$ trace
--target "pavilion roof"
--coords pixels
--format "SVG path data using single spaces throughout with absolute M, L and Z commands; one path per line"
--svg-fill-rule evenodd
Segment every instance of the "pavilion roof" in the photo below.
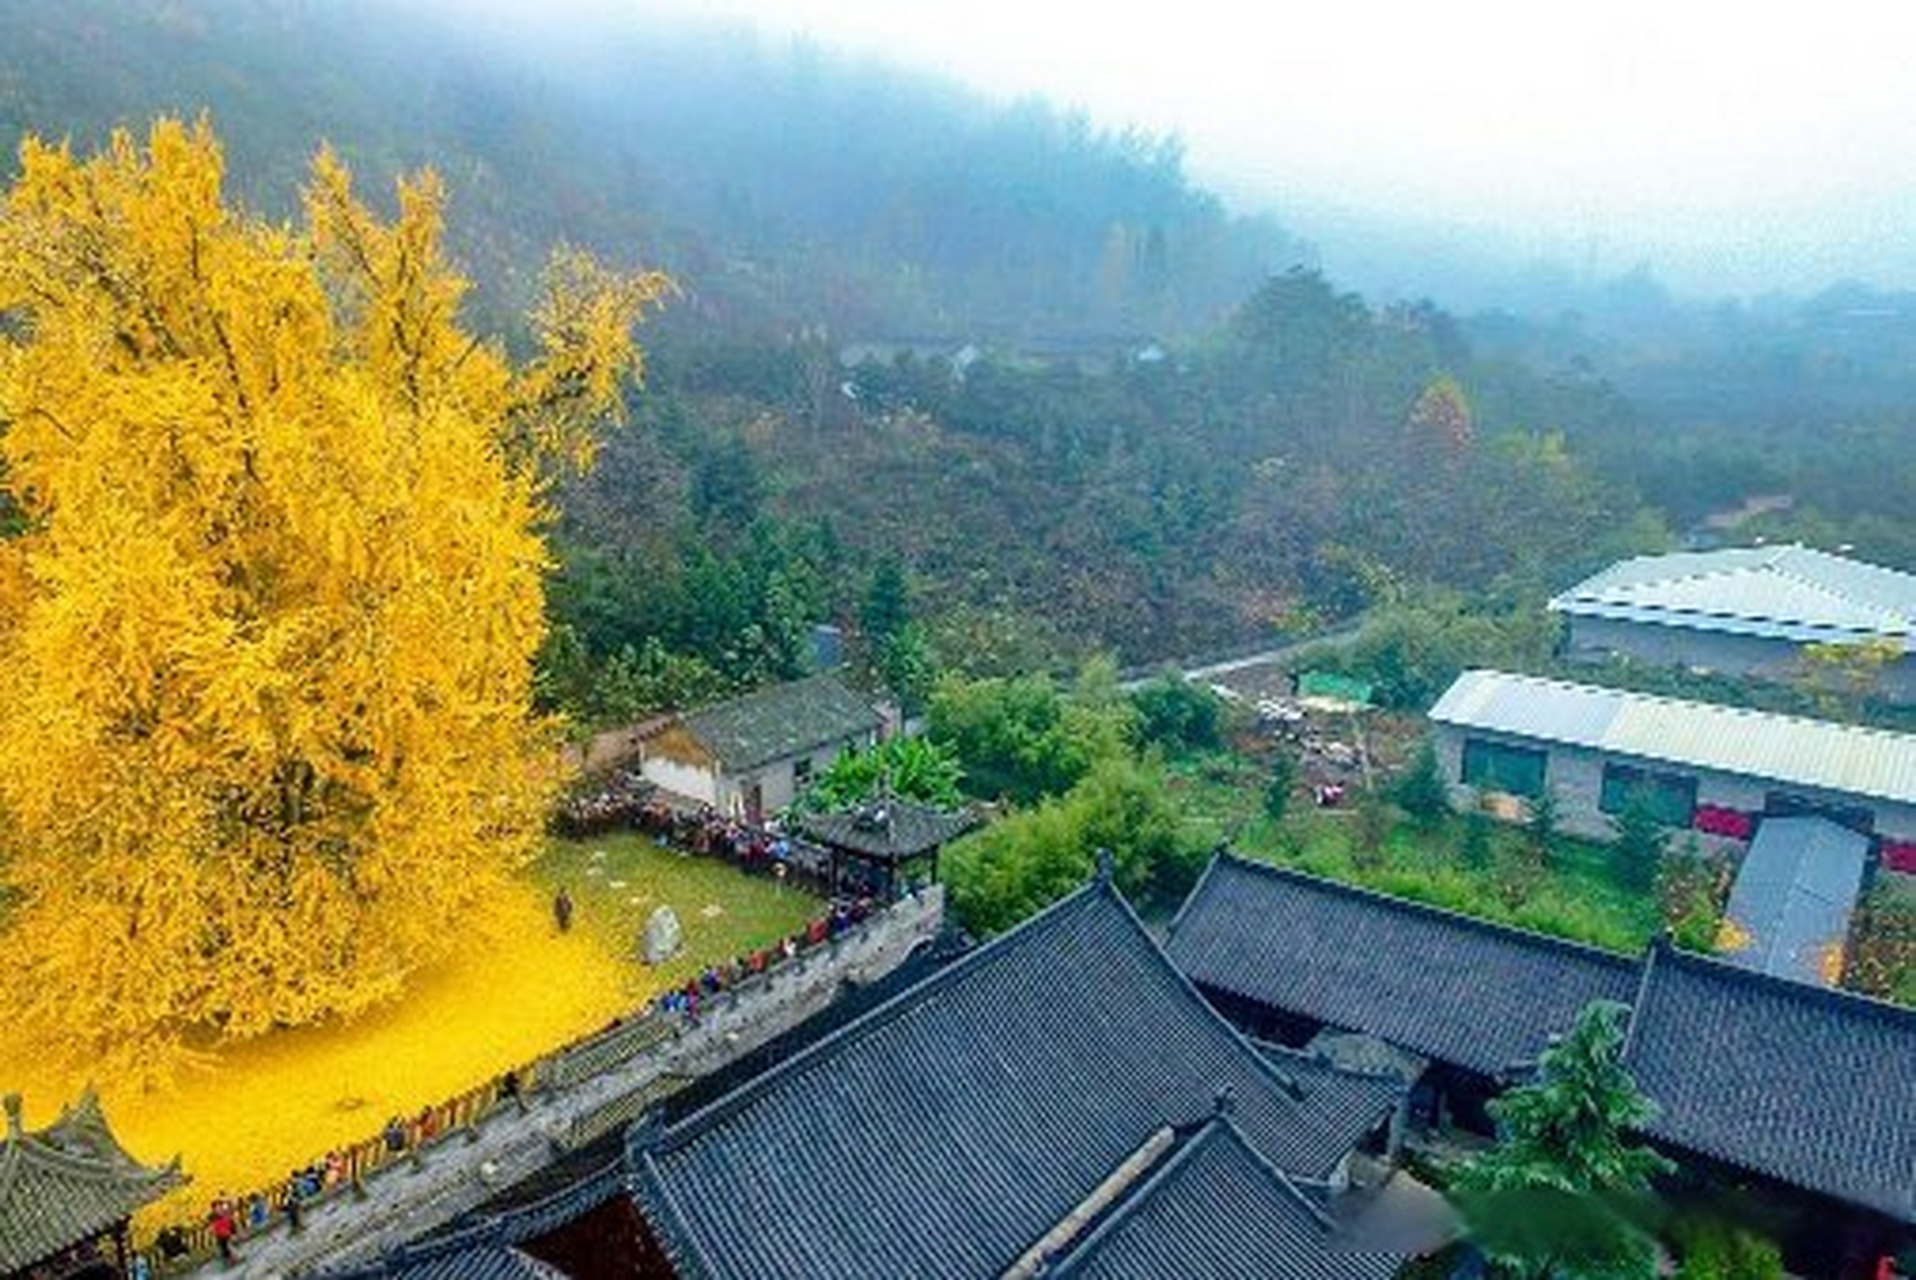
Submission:
M 177 1158 L 165 1166 L 143 1166 L 122 1147 L 109 1128 L 95 1092 L 90 1088 L 50 1126 L 38 1132 L 26 1132 L 21 1125 L 19 1095 L 6 1098 L 7 1132 L 0 1144 L 0 1273 L 14 1273 L 104 1233 L 185 1181 Z
M 968 810 L 948 812 L 906 800 L 888 798 L 842 813 L 806 814 L 801 820 L 801 830 L 813 840 L 848 851 L 891 861 L 903 860 L 928 853 L 977 826 L 977 817 Z

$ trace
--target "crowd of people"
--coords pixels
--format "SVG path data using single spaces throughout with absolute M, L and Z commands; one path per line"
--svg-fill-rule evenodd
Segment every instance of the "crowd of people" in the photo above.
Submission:
M 775 944 L 737 957 L 723 964 L 709 966 L 680 986 L 664 991 L 651 1002 L 654 1012 L 697 1018 L 701 1009 L 717 996 L 807 950 L 833 940 L 870 917 L 877 905 L 870 897 L 837 902 L 829 913 L 815 918 L 802 933 L 787 936 Z
M 651 785 L 628 773 L 616 776 L 605 788 L 566 800 L 552 822 L 556 832 L 573 838 L 629 829 L 692 854 L 723 859 L 748 871 L 784 878 L 797 875 L 823 888 L 830 862 L 824 851 L 789 836 L 775 826 L 760 828 L 724 816 L 709 806 L 696 810 L 679 809 L 658 800 Z M 281 1184 L 238 1199 L 223 1192 L 212 1201 L 205 1223 L 207 1236 L 223 1260 L 236 1260 L 236 1243 L 280 1220 L 298 1230 L 307 1206 L 343 1186 L 353 1184 L 371 1169 L 416 1151 L 455 1125 L 462 1103 L 425 1108 L 414 1118 L 391 1117 L 376 1138 L 351 1149 L 329 1151 L 324 1158 L 291 1172 Z M 716 997 L 814 947 L 830 942 L 870 917 L 879 902 L 853 885 L 851 895 L 838 897 L 829 912 L 814 919 L 804 931 L 720 964 L 708 965 L 695 977 L 654 997 L 647 1012 L 694 1019 Z M 155 1245 L 163 1258 L 173 1262 L 195 1251 L 190 1231 L 174 1226 L 160 1232 Z M 561 932 L 570 928 L 575 905 L 563 887 L 554 898 L 554 917 Z M 497 1100 L 518 1102 L 523 1085 L 518 1072 L 509 1072 L 498 1081 Z

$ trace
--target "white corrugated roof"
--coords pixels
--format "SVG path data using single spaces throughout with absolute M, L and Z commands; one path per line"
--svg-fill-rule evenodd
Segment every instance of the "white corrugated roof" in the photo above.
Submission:
M 1916 576 L 1795 545 L 1639 557 L 1618 563 L 1552 599 L 1550 609 L 1563 613 L 1785 639 L 1799 642 L 1887 637 L 1916 647 Z
M 1916 803 L 1916 735 L 1687 701 L 1493 671 L 1477 670 L 1463 673 L 1429 712 L 1435 722 L 1584 747 L 1597 751 L 1903 803 Z

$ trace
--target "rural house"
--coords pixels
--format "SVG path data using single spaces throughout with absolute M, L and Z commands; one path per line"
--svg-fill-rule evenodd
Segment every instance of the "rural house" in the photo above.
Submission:
M 1459 803 L 1470 804 L 1480 796 L 1529 797 L 1550 789 L 1566 831 L 1602 839 L 1613 832 L 1612 818 L 1634 799 L 1649 804 L 1671 828 L 1742 843 L 1753 838 L 1766 818 L 1813 817 L 1866 838 L 1882 869 L 1916 874 L 1916 736 L 1845 724 L 1774 714 L 1485 670 L 1461 674 L 1430 712 L 1440 767 Z
M 1596 660 L 1619 656 L 1655 664 L 1736 675 L 1783 679 L 1799 671 L 1805 645 L 1883 642 L 1901 655 L 1881 672 L 1877 686 L 1881 695 L 1900 701 L 1916 700 L 1916 576 L 1795 545 L 1638 557 L 1616 564 L 1553 598 L 1548 607 L 1568 620 L 1567 657 Z
M 886 721 L 872 704 L 829 672 L 759 690 L 670 720 L 652 728 L 640 745 L 640 772 L 644 778 L 676 796 L 711 805 L 726 814 L 756 822 L 788 806 L 843 750 L 868 748 L 877 741 Z

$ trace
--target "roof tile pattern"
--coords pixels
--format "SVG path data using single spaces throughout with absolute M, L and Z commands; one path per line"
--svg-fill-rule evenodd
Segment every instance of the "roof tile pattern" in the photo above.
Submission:
M 1043 1274 L 1075 1280 L 1160 1280 L 1164 1277 L 1258 1277 L 1262 1280 L 1387 1280 L 1404 1260 L 1389 1254 L 1352 1252 L 1339 1247 L 1331 1222 L 1279 1171 L 1257 1154 L 1228 1119 L 1205 1123 Z
M 1517 1063 L 1533 1060 L 1591 999 L 1631 1000 L 1637 984 L 1637 966 L 1627 958 L 1227 855 L 1216 859 L 1180 913 L 1165 948 L 1175 964 L 1200 985 L 1349 1030 L 1365 1032 L 1417 1053 L 1491 1076 Z
M 1472 670 L 1460 675 L 1429 713 L 1434 722 L 1653 761 L 1906 804 L 1916 804 L 1916 735 L 1668 698 L 1488 670 Z
M 1560 594 L 1549 603 L 1553 610 L 1576 616 L 1597 617 L 1804 642 L 1892 638 L 1916 648 L 1916 576 L 1795 545 L 1639 557 L 1619 563 Z
M 800 821 L 802 831 L 816 841 L 890 860 L 909 858 L 934 850 L 977 826 L 977 817 L 968 811 L 948 812 L 903 800 L 889 799 L 860 812 L 807 814 Z
M 167 1166 L 148 1168 L 135 1161 L 110 1134 L 95 1094 L 90 1090 L 53 1125 L 38 1133 L 8 1132 L 0 1142 L 0 1274 L 11 1274 L 105 1232 L 183 1181 L 177 1160 Z
M 1656 1138 L 1773 1178 L 1916 1222 L 1916 1011 L 1764 975 L 1660 946 L 1652 952 L 1649 977 L 1632 1025 L 1626 1060 L 1641 1087 L 1662 1109 L 1647 1131 Z
M 1310 1178 L 1327 1175 L 1359 1134 L 1340 1131 L 1291 1094 L 1263 1057 L 1215 1014 L 1166 959 L 1113 888 L 1097 883 L 909 989 L 660 1136 L 635 1132 L 632 1155 L 636 1200 L 683 1277 L 884 1276 L 892 1279 L 996 1276 L 1083 1202 L 1157 1131 L 1208 1117 L 1222 1087 L 1235 1097 L 1235 1119 L 1251 1146 L 1274 1165 Z
M 1358 1029 L 1456 1065 L 1485 1071 L 1514 1056 L 1534 1056 L 1548 1034 L 1567 1029 L 1588 999 L 1607 998 L 1634 1005 L 1625 1062 L 1661 1111 L 1646 1131 L 1659 1140 L 1789 1184 L 1916 1223 L 1916 1010 L 1765 974 L 1659 944 L 1639 963 L 1223 855 L 1215 861 L 1175 924 L 1167 952 L 1197 980 L 1270 1007 Z
M 739 773 L 774 761 L 816 750 L 878 730 L 884 722 L 875 709 L 834 675 L 824 673 L 760 690 L 686 715 L 683 719 L 684 726 L 719 758 L 726 770 Z

